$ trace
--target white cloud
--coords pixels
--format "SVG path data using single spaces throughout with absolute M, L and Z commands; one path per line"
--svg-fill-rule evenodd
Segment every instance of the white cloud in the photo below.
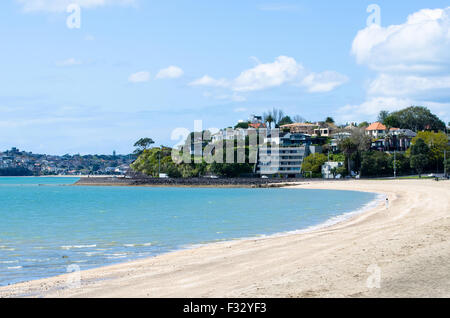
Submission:
M 232 111 L 240 113 L 241 112 L 246 112 L 249 110 L 246 108 L 240 107 L 242 108 L 236 108 Z
M 372 95 L 391 96 L 395 96 L 400 97 L 404 96 L 421 98 L 425 97 L 432 98 L 450 98 L 450 76 L 430 76 L 408 75 L 394 75 L 381 73 L 370 84 L 368 88 L 368 94 Z
M 245 70 L 238 76 L 234 79 L 230 80 L 224 78 L 216 79 L 208 75 L 195 80 L 188 85 L 193 86 L 199 86 L 221 88 L 228 89 L 236 93 L 240 93 L 263 90 L 282 86 L 288 84 L 303 87 L 310 93 L 328 92 L 334 89 L 348 81 L 348 77 L 333 71 L 327 71 L 320 73 L 315 73 L 306 71 L 302 64 L 298 63 L 294 58 L 285 56 L 279 56 L 274 62 L 268 63 L 260 63 L 257 58 L 251 58 L 258 63 L 255 67 Z M 234 100 L 242 101 L 245 97 L 234 94 Z
M 176 66 L 170 66 L 167 68 L 163 69 L 159 71 L 156 77 L 158 79 L 174 79 L 183 76 L 184 72 L 182 69 Z
M 450 7 L 443 9 L 437 9 L 433 10 L 427 9 L 421 10 L 409 16 L 404 24 L 381 27 L 374 24 L 358 32 L 353 42 L 352 48 L 352 52 L 356 57 L 358 63 L 367 65 L 372 69 L 379 71 L 424 72 L 435 72 L 444 71 L 448 69 L 450 65 Z
M 22 5 L 24 11 L 27 12 L 41 11 L 50 12 L 65 12 L 67 8 L 70 4 L 78 4 L 82 8 L 88 9 L 110 5 L 134 6 L 137 4 L 137 0 L 16 0 L 16 2 Z
M 242 72 L 234 81 L 233 86 L 233 90 L 243 92 L 260 90 L 272 87 L 280 86 L 285 83 L 293 81 L 299 74 L 299 72 L 303 70 L 303 66 L 297 63 L 294 58 L 284 56 L 280 56 L 272 63 L 260 64 L 253 68 Z
M 215 79 L 207 75 L 204 76 L 189 83 L 190 86 L 197 86 L 216 87 L 228 87 L 229 85 L 228 81 L 224 79 Z
M 134 83 L 148 82 L 150 79 L 150 73 L 146 71 L 142 71 L 130 75 L 128 79 L 129 82 Z
M 385 110 L 392 112 L 411 106 L 425 106 L 442 118 L 449 118 L 450 114 L 450 103 L 442 103 L 425 100 L 416 100 L 407 98 L 387 97 L 371 97 L 362 103 L 353 105 L 349 104 L 340 108 L 334 113 L 334 117 L 341 123 L 350 122 L 375 121 L 380 111 Z
M 314 93 L 327 92 L 331 91 L 342 85 L 348 81 L 348 77 L 336 72 L 332 71 L 326 71 L 321 73 L 311 73 L 306 76 L 300 84 L 300 86 L 306 87 L 308 92 Z
M 57 61 L 55 64 L 60 67 L 64 67 L 80 65 L 82 64 L 82 61 L 74 58 L 69 58 L 69 59 L 61 61 Z
M 352 50 L 357 62 L 376 72 L 375 76 L 368 84 L 366 101 L 358 105 L 346 105 L 338 110 L 336 117 L 342 120 L 374 120 L 379 111 L 384 110 L 392 111 L 413 105 L 422 105 L 427 107 L 438 115 L 448 120 L 450 113 L 450 104 L 441 102 L 450 98 L 450 38 L 450 7 L 443 9 L 424 9 L 409 15 L 405 23 L 383 27 L 376 25 L 372 25 L 358 32 L 353 42 Z

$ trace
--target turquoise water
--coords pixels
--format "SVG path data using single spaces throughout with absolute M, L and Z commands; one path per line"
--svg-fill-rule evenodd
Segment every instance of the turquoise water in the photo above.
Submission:
M 231 189 L 104 187 L 74 187 L 65 185 L 75 182 L 77 178 L 0 178 L 0 285 L 58 275 L 66 272 L 69 265 L 77 264 L 82 270 L 143 257 L 148 257 L 196 244 L 278 233 L 306 228 L 323 223 L 331 218 L 359 209 L 376 198 L 376 194 L 357 192 L 318 190 L 280 189 Z

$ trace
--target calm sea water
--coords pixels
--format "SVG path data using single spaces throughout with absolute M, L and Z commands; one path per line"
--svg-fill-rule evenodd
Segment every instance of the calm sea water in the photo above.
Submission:
M 77 264 L 82 270 L 143 257 L 147 257 L 197 244 L 278 233 L 302 229 L 317 225 L 342 214 L 360 209 L 376 198 L 375 194 L 358 192 L 290 189 L 225 189 L 171 188 L 101 187 L 76 187 L 68 186 L 79 179 L 73 178 L 0 178 L 0 285 L 59 275 L 66 272 L 69 265 Z

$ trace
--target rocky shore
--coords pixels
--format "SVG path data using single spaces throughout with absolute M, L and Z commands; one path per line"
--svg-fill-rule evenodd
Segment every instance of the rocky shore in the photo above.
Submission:
M 191 178 L 187 179 L 155 178 L 135 178 L 113 177 L 109 178 L 99 177 L 83 177 L 74 185 L 83 186 L 163 186 L 196 187 L 249 187 L 253 188 L 262 187 L 279 187 L 296 184 L 305 181 L 305 179 L 273 179 L 251 178 L 220 178 L 216 179 L 210 178 Z

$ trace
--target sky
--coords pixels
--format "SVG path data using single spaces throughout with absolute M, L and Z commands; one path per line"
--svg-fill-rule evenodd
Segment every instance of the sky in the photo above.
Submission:
M 291 116 L 299 115 L 310 121 L 320 121 L 331 115 L 338 123 L 375 121 L 380 110 L 393 111 L 413 105 L 425 105 L 446 122 L 450 121 L 450 9 L 448 1 L 433 0 L 385 1 L 344 0 L 338 1 L 177 0 L 154 1 L 142 0 L 5 0 L 0 2 L 0 151 L 14 147 L 36 153 L 71 154 L 130 153 L 136 140 L 142 137 L 151 137 L 157 145 L 173 146 L 179 142 L 174 132 L 178 128 L 194 130 L 194 120 L 201 120 L 203 129 L 230 127 L 254 114 L 260 115 L 276 107 Z

